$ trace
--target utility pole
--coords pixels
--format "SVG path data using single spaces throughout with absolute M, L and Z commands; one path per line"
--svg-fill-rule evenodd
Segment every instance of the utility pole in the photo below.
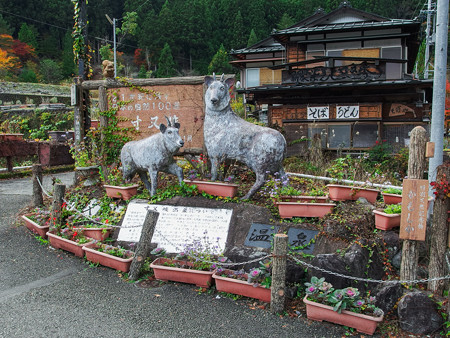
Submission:
M 426 46 L 425 50 L 424 67 L 424 79 L 428 79 L 429 73 L 429 65 L 430 51 L 432 43 L 432 37 L 433 33 L 431 31 L 432 27 L 433 29 L 431 17 L 432 11 L 432 0 L 428 0 L 427 11 L 427 15 L 426 36 Z
M 431 126 L 431 130 L 430 141 L 435 143 L 435 150 L 434 157 L 430 158 L 429 165 L 429 182 L 435 181 L 437 172 L 437 167 L 443 163 L 443 148 L 444 132 L 445 110 L 445 94 L 446 82 L 447 60 L 448 36 L 448 20 L 449 0 L 438 0 L 437 5 L 436 30 L 435 57 L 435 62 L 433 82 L 433 92 Z
M 106 13 L 105 15 L 108 20 L 113 26 L 113 52 L 114 62 L 113 60 L 114 66 L 114 78 L 118 77 L 117 76 L 117 61 L 116 57 L 117 53 L 116 52 L 117 48 L 116 37 L 116 18 L 111 19 Z

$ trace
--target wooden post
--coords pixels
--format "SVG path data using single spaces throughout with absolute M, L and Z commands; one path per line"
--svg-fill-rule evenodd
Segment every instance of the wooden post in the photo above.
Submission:
M 74 80 L 75 86 L 76 104 L 74 107 L 74 129 L 75 143 L 79 144 L 84 138 L 84 125 L 83 106 L 82 93 L 81 86 L 82 82 L 80 77 L 75 77 Z
M 271 305 L 270 303 L 271 312 L 275 314 L 281 314 L 285 309 L 285 288 L 287 251 L 288 247 L 288 236 L 285 234 L 276 234 L 274 237 L 274 244 L 272 264 L 272 274 L 271 297 Z
M 422 126 L 417 126 L 411 131 L 409 151 L 408 170 L 408 179 L 422 179 L 426 165 L 426 160 L 425 156 L 426 144 L 428 140 L 426 131 Z M 405 240 L 403 242 L 401 266 L 400 269 L 400 280 L 415 280 L 417 276 L 418 257 L 419 253 L 417 241 Z
M 54 188 L 51 216 L 51 221 L 56 227 L 60 227 L 61 225 L 61 211 L 64 197 L 65 193 L 65 185 L 61 184 L 56 184 Z
M 430 233 L 430 260 L 428 268 L 429 272 L 429 278 L 441 277 L 446 275 L 448 272 L 445 256 L 448 244 L 448 227 L 447 222 L 448 214 L 447 212 L 450 208 L 450 201 L 449 197 L 437 196 L 434 202 L 432 221 L 432 225 Z M 429 290 L 442 296 L 446 280 L 440 280 L 438 281 L 432 281 L 428 282 L 428 290 Z M 450 176 L 450 164 L 442 165 L 437 168 L 436 181 L 447 180 Z
M 135 255 L 130 267 L 129 278 L 131 280 L 137 280 L 139 277 L 141 269 L 144 263 L 146 258 L 149 256 L 151 244 L 151 241 L 159 215 L 159 213 L 151 210 L 147 210 L 146 218 L 143 225 L 139 242 L 136 248 Z
M 39 182 L 43 183 L 43 177 L 42 166 L 39 164 L 34 164 L 32 168 L 32 178 L 33 190 L 32 203 L 34 207 L 38 207 L 42 205 L 43 205 L 43 192 L 41 186 Z

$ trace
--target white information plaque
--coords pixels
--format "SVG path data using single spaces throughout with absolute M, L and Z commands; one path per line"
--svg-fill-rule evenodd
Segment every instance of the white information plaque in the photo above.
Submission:
M 152 239 L 152 243 L 158 243 L 158 247 L 162 247 L 169 253 L 177 253 L 182 251 L 186 244 L 191 244 L 195 241 L 200 241 L 215 247 L 215 253 L 221 253 L 225 248 L 232 213 L 232 209 L 219 209 L 162 205 L 135 202 L 131 202 L 127 208 L 118 237 L 118 241 L 137 242 L 139 241 L 147 210 L 159 211 L 159 215 L 154 234 Z

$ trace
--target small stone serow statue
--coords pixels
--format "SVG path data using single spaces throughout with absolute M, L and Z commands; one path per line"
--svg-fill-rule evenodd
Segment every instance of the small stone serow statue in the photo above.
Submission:
M 114 78 L 114 64 L 113 62 L 108 60 L 104 60 L 102 63 L 102 73 L 104 77 L 109 78 Z
M 281 133 L 273 129 L 256 125 L 248 122 L 237 116 L 232 110 L 230 102 L 229 88 L 234 84 L 234 79 L 228 79 L 224 81 L 224 75 L 217 81 L 214 73 L 213 77 L 205 76 L 205 83 L 207 87 L 205 95 L 205 102 L 206 108 L 204 124 L 204 143 L 211 162 L 211 169 L 212 181 L 216 180 L 219 162 L 229 159 L 234 159 L 244 164 L 256 173 L 256 182 L 242 199 L 250 199 L 264 184 L 268 173 L 279 173 L 280 177 L 286 175 L 282 164 L 286 153 L 286 140 Z
M 152 197 L 155 194 L 158 183 L 158 172 L 161 171 L 172 174 L 177 176 L 180 184 L 183 179 L 183 170 L 174 162 L 173 155 L 185 144 L 179 134 L 180 123 L 174 123 L 166 116 L 168 124 L 167 128 L 164 124 L 160 124 L 160 132 L 144 139 L 126 143 L 121 150 L 121 158 L 124 181 L 130 181 L 137 172 Z M 147 171 L 151 180 L 151 186 L 148 180 Z

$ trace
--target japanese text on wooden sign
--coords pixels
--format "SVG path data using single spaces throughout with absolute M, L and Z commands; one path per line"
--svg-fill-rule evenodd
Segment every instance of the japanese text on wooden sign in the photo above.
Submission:
M 354 105 L 356 106 L 336 106 L 336 118 L 339 119 L 355 119 L 359 118 L 359 105 Z
M 307 109 L 307 119 L 314 119 L 312 120 L 321 119 L 329 119 L 329 106 L 324 106 L 318 107 L 308 106 Z
M 400 233 L 399 237 L 402 239 L 425 241 L 428 204 L 428 180 L 418 179 L 405 179 L 403 182 L 402 205 Z
M 152 243 L 158 243 L 158 246 L 163 248 L 169 253 L 177 253 L 183 251 L 186 245 L 192 244 L 196 241 L 200 241 L 204 245 L 210 246 L 215 253 L 220 253 L 224 251 L 232 213 L 232 209 L 218 209 L 162 205 L 133 202 L 128 205 L 118 237 L 118 241 L 139 242 L 140 237 L 143 224 L 146 216 L 147 210 L 158 211 L 159 215 L 152 240 Z
M 144 87 L 144 90 L 150 90 L 155 92 L 142 92 L 136 89 L 126 87 L 111 89 L 109 90 L 110 104 L 112 108 L 118 108 L 117 116 L 121 118 L 120 127 L 134 127 L 139 133 L 139 139 L 149 136 L 158 132 L 161 124 L 168 125 L 165 116 L 174 118 L 174 122 L 179 122 L 181 126 L 179 133 L 186 145 L 180 151 L 189 148 L 202 148 L 203 144 L 203 119 L 204 115 L 203 100 L 203 84 L 181 85 L 174 84 L 172 85 L 164 85 Z

